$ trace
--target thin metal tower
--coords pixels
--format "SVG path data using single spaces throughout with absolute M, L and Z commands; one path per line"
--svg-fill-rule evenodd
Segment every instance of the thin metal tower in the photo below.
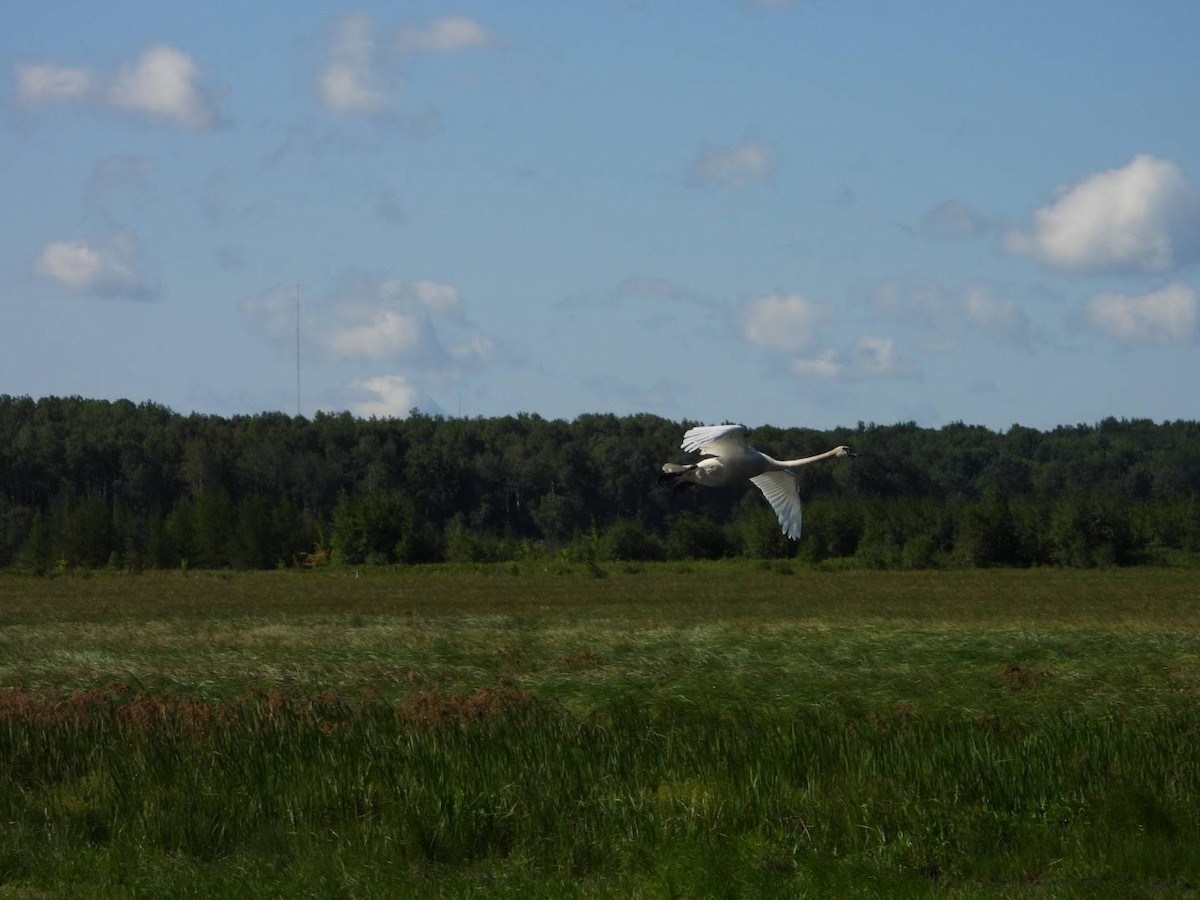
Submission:
M 296 335 L 296 412 L 298 419 L 301 415 L 301 380 L 300 357 L 300 305 L 299 288 L 296 284 L 295 291 Z

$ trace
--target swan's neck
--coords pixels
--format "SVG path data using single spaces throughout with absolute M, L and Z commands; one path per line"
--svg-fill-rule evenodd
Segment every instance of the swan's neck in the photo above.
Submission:
M 796 468 L 835 456 L 839 450 L 835 448 L 820 454 L 805 458 L 786 460 L 777 460 L 771 459 L 770 461 L 781 469 L 792 469 Z

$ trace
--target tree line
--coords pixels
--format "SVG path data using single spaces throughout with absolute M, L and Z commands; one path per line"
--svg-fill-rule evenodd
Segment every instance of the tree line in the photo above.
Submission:
M 228 417 L 177 414 L 158 404 L 53 397 L 38 399 L 0 395 L 0 569 L 43 573 L 72 568 L 264 568 L 314 565 L 500 561 L 547 557 L 599 561 L 744 557 L 795 560 L 810 564 L 883 567 L 1179 564 L 1200 561 L 1200 423 L 1112 419 L 1042 431 L 1015 425 L 1004 432 L 958 423 L 935 429 L 904 423 L 823 430 L 761 426 L 752 432 L 755 445 L 778 458 L 814 454 L 842 442 L 854 445 L 861 457 L 807 467 L 799 473 L 805 508 L 804 536 L 798 543 L 783 539 L 773 513 L 755 489 L 696 490 L 676 495 L 655 483 L 661 462 L 686 459 L 677 446 L 691 424 L 651 415 L 586 414 L 569 421 L 523 413 L 505 417 L 452 418 L 415 413 L 404 419 L 358 419 L 347 413 L 317 413 L 312 419 L 278 413 Z

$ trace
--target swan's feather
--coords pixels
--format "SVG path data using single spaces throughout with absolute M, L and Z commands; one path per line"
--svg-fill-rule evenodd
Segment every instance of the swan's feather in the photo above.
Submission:
M 761 491 L 778 516 L 782 531 L 788 538 L 795 540 L 800 539 L 802 518 L 802 503 L 799 495 L 797 479 L 788 471 L 773 471 L 761 474 L 750 479 Z
M 703 455 L 718 456 L 744 453 L 748 446 L 746 440 L 747 429 L 743 425 L 731 424 L 700 426 L 689 429 L 684 436 L 681 448 L 687 452 L 700 451 Z

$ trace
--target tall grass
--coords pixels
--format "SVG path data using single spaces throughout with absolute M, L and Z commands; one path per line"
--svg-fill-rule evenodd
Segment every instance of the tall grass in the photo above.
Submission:
M 752 896 L 826 884 L 879 884 L 879 895 L 922 894 L 941 884 L 1089 883 L 1115 889 L 1149 881 L 1161 889 L 1179 888 L 1200 869 L 1200 711 L 1176 710 L 1129 716 L 1065 714 L 1030 723 L 915 716 L 905 708 L 859 717 L 831 707 L 783 716 L 744 702 L 706 707 L 669 700 L 617 704 L 581 717 L 532 694 L 499 684 L 466 696 L 422 691 L 401 702 L 274 693 L 207 702 L 142 695 L 122 687 L 71 695 L 8 691 L 0 709 L 0 756 L 9 766 L 0 786 L 0 882 L 70 888 L 72 877 L 59 864 L 82 853 L 125 863 L 95 890 L 126 891 L 135 862 L 166 861 L 201 870 L 220 861 L 253 859 L 283 877 L 305 877 L 315 857 L 339 861 L 321 872 L 333 895 L 339 868 L 350 865 L 361 888 L 440 889 L 448 872 L 487 871 L 526 889 L 545 876 L 602 891 L 634 883 L 655 894 Z
M 207 580 L 208 616 L 180 614 L 200 597 L 155 601 L 138 591 L 162 590 L 163 582 L 137 584 L 110 622 L 96 616 L 92 581 L 56 605 L 12 604 L 1 641 L 23 660 L 52 633 L 76 635 L 72 659 L 40 670 L 39 682 L 0 689 L 0 897 L 48 894 L 224 896 L 850 896 L 1187 896 L 1200 876 L 1200 712 L 1195 705 L 1199 656 L 1187 581 L 1129 582 L 1123 590 L 978 577 L 956 602 L 909 595 L 886 576 L 850 582 L 817 581 L 827 597 L 798 608 L 792 577 L 720 571 L 644 579 L 504 578 L 490 594 L 471 576 L 393 582 L 391 590 L 430 592 L 389 606 L 383 577 L 354 602 L 329 596 L 302 580 L 254 581 L 299 598 L 227 605 L 221 589 L 244 590 L 239 581 Z M 682 578 L 708 590 L 695 609 L 680 595 L 640 592 Z M 224 669 L 215 683 L 185 666 L 186 634 L 196 655 Z M 374 686 L 388 639 L 398 642 L 397 679 Z M 135 681 L 80 685 L 134 660 L 142 673 Z M 359 665 L 337 653 L 337 635 L 354 646 Z M 155 681 L 155 660 L 178 676 Z M 124 629 L 125 648 L 105 628 Z

